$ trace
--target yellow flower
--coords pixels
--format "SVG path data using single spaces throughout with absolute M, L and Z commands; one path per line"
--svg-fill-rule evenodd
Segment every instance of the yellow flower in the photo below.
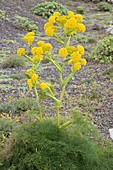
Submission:
M 74 64 L 73 67 L 74 71 L 80 70 L 81 68 L 81 64 L 82 63 L 78 62 Z
M 68 11 L 68 14 L 70 18 L 73 17 L 75 17 L 74 12 L 70 11 Z
M 45 29 L 45 32 L 47 36 L 54 36 L 54 31 L 53 27 L 47 27 L 49 28 Z
M 53 24 L 51 22 L 47 22 L 44 26 L 44 30 L 45 30 L 49 27 L 53 27 Z
M 33 84 L 31 79 L 27 79 L 29 80 L 27 81 L 29 89 L 32 90 Z
M 67 49 L 69 57 L 72 53 L 77 51 L 77 48 L 73 46 L 68 46 Z
M 8 122 L 11 123 L 14 121 L 11 119 L 9 119 Z
M 77 15 L 76 13 L 75 18 L 78 22 L 82 22 L 83 20 L 83 19 L 82 15 L 78 14 Z
M 29 32 L 29 33 L 25 35 L 27 36 L 34 36 L 35 35 L 34 32 Z
M 74 62 L 73 59 L 71 59 L 68 61 L 68 65 L 72 64 Z
M 74 62 L 78 62 L 81 58 L 81 55 L 77 52 L 73 52 L 75 53 L 72 53 L 70 57 L 72 57 L 70 58 L 74 60 Z
M 73 52 L 70 56 L 70 60 L 68 61 L 68 65 L 72 64 L 70 63 L 75 63 L 80 62 L 81 58 L 81 55 L 77 52 Z
M 50 24 L 51 23 L 55 23 L 56 22 L 55 19 L 56 17 L 55 16 L 51 16 L 49 19 Z
M 52 50 L 52 45 L 50 43 L 46 43 L 44 47 L 44 49 L 48 51 L 51 50 Z
M 78 23 L 77 26 L 77 31 L 79 32 L 83 32 L 84 33 L 86 29 L 85 25 L 83 24 Z
M 80 60 L 81 64 L 82 65 L 86 66 L 87 62 L 86 59 L 82 59 Z
M 41 55 L 43 54 L 43 50 L 42 47 L 37 47 L 36 52 L 37 56 L 38 54 Z
M 76 20 L 74 19 L 76 18 L 71 18 L 69 19 L 68 19 L 64 26 L 65 29 L 75 29 L 77 24 Z
M 67 16 L 58 16 L 56 19 L 57 23 L 60 25 L 64 25 L 65 24 L 67 20 Z
M 18 119 L 16 119 L 16 123 L 20 122 L 20 120 Z
M 63 58 L 67 58 L 66 57 L 68 54 L 67 49 L 65 48 L 61 48 L 59 51 L 59 56 Z
M 31 53 L 35 56 L 37 54 L 36 51 L 37 47 L 33 47 L 31 50 Z
M 34 73 L 31 78 L 32 81 L 35 82 L 37 81 L 39 76 L 35 73 Z
M 36 83 L 39 77 L 35 72 L 34 74 L 34 70 L 33 72 L 29 72 L 31 73 L 30 77 L 27 82 L 28 84 L 29 89 L 32 90 L 32 88 Z M 30 71 L 30 70 L 29 69 L 29 71 Z
M 33 62 L 37 62 L 42 59 L 43 59 L 43 55 L 39 55 L 41 54 L 34 56 L 33 58 Z
M 26 71 L 26 75 L 27 75 L 31 78 L 35 72 L 31 69 L 29 69 Z
M 45 44 L 45 42 L 43 41 L 38 41 L 37 44 L 38 46 L 43 48 Z
M 34 37 L 32 36 L 30 36 L 26 37 L 25 35 L 24 40 L 25 42 L 32 43 L 34 41 Z
M 54 12 L 53 16 L 55 17 L 55 18 L 59 16 L 61 14 L 58 12 Z
M 17 51 L 17 55 L 19 56 L 23 56 L 27 53 L 26 52 L 25 48 L 19 48 Z
M 51 84 L 47 83 L 42 83 L 38 86 L 43 90 L 44 90 L 51 86 Z
M 30 32 L 25 36 L 23 37 L 25 38 L 23 38 L 25 42 L 32 43 L 34 40 L 34 32 Z
M 79 45 L 78 44 L 77 48 L 80 54 L 83 55 L 84 53 L 84 47 Z
M 34 47 L 31 49 L 31 53 L 35 56 L 36 55 L 42 55 L 43 54 L 43 50 L 42 47 Z

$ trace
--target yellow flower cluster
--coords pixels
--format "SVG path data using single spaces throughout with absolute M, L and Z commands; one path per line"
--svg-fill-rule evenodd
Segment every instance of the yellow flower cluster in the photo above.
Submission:
M 50 43 L 46 43 L 43 41 L 39 41 L 38 40 L 37 45 L 43 49 L 44 53 L 47 51 L 48 51 L 52 50 L 52 45 Z
M 26 75 L 29 77 L 27 82 L 28 84 L 29 89 L 32 90 L 33 86 L 36 85 L 37 82 L 39 77 L 33 70 L 30 69 L 26 71 Z
M 23 56 L 27 53 L 26 52 L 25 48 L 19 48 L 17 51 L 17 55 L 19 56 Z
M 44 25 L 44 29 L 47 36 L 54 36 L 56 32 L 57 32 L 59 27 L 62 27 L 64 31 L 65 34 L 68 35 L 72 35 L 76 32 L 85 32 L 86 29 L 84 24 L 82 24 L 83 19 L 82 15 L 78 14 L 75 15 L 72 11 L 68 11 L 68 15 L 66 16 L 62 15 L 61 16 L 59 12 L 55 12 L 49 19 L 47 23 Z
M 47 83 L 42 83 L 38 86 L 43 90 L 44 90 L 51 86 L 51 84 Z
M 38 41 L 37 43 L 38 47 L 34 46 L 36 47 L 32 47 L 31 52 L 33 56 L 33 62 L 37 62 L 42 59 L 44 58 L 42 57 L 48 53 L 48 51 L 52 50 L 52 45 L 50 43 L 46 43 L 43 41 Z
M 25 42 L 30 43 L 32 43 L 34 40 L 34 32 L 30 32 L 25 36 L 23 37 L 25 38 L 23 38 Z
M 63 58 L 66 58 L 68 54 L 68 52 L 66 48 L 61 48 L 59 51 L 59 56 Z
M 44 90 L 50 87 L 52 85 L 48 83 L 40 83 L 39 77 L 36 73 L 36 72 L 31 69 L 30 69 L 26 71 L 26 74 L 28 78 L 27 82 L 28 84 L 29 89 L 32 90 L 33 87 L 37 84 L 38 85 L 40 89 Z
M 68 65 L 72 64 L 72 68 L 71 69 L 72 71 L 76 71 L 81 69 L 81 65 L 82 65 L 86 66 L 87 62 L 86 63 L 86 59 L 82 58 L 82 56 L 84 53 L 84 48 L 82 46 L 78 45 L 75 49 L 74 51 L 74 47 L 72 53 L 70 53 L 70 54 L 69 58 L 70 56 L 68 63 Z M 71 47 L 68 47 L 68 51 L 69 49 Z
M 65 59 L 68 55 L 69 56 L 68 65 L 72 64 L 73 65 L 71 69 L 73 70 L 71 71 L 76 71 L 81 69 L 81 65 L 87 66 L 86 65 L 86 59 L 82 58 L 81 58 L 84 53 L 84 48 L 82 46 L 78 45 L 77 47 L 71 46 L 66 47 L 68 48 L 61 48 L 58 53 L 59 53 L 59 56 Z

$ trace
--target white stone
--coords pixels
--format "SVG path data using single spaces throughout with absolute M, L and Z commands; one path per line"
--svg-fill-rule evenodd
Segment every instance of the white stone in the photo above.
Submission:
M 106 31 L 110 33 L 111 34 L 113 34 L 113 25 L 109 25 L 111 26 L 107 27 Z
M 111 128 L 110 130 L 109 128 L 110 138 L 112 138 L 113 141 L 113 128 Z

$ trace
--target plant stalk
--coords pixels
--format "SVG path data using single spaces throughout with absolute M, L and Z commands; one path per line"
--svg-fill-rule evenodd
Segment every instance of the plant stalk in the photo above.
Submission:
M 39 110 L 40 120 L 41 122 L 42 120 L 42 113 L 40 104 L 39 97 L 36 87 L 37 86 L 34 87 L 36 98 Z
M 56 107 L 56 111 L 57 117 L 57 125 L 59 129 L 60 126 L 60 109 L 57 105 Z

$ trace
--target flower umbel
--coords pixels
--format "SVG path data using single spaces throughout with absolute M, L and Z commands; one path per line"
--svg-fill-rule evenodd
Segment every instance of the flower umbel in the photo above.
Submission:
M 19 56 L 23 56 L 27 53 L 26 52 L 25 48 L 19 48 L 17 51 L 17 55 Z

